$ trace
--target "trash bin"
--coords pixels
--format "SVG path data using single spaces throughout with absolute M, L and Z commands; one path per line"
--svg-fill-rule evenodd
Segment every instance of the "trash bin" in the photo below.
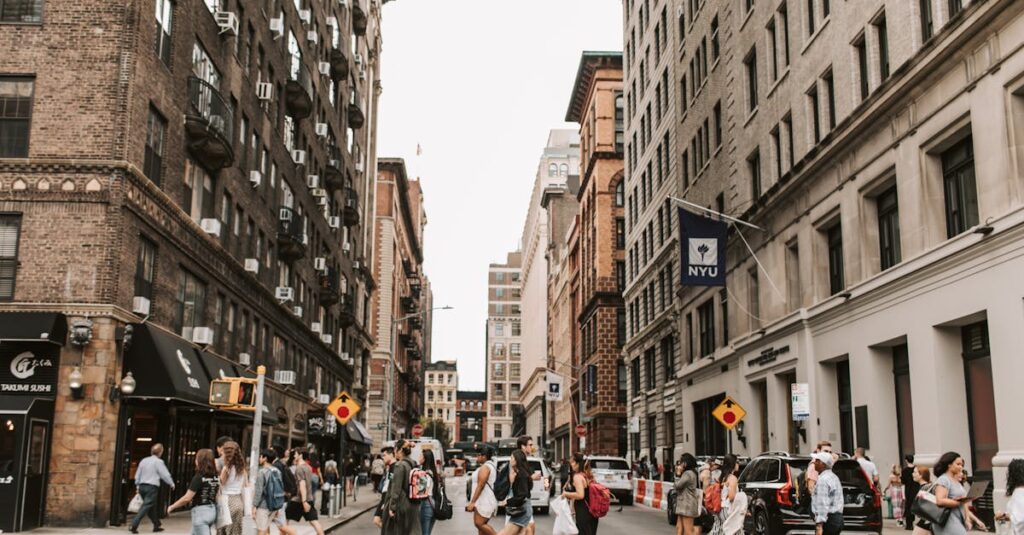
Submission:
M 890 519 L 894 519 L 893 509 L 893 505 L 891 496 L 885 496 L 884 499 L 886 503 L 885 511 L 885 518 Z

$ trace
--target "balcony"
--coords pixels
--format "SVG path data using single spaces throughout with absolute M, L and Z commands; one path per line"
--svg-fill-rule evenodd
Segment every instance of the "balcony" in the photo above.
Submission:
M 350 71 L 350 67 L 348 58 L 340 48 L 332 48 L 329 53 L 328 60 L 330 64 L 330 76 L 333 81 L 338 82 L 344 80 L 348 77 Z
M 328 161 L 324 171 L 324 183 L 326 188 L 332 192 L 338 191 L 344 188 L 346 180 L 345 173 L 344 161 L 341 156 L 341 151 L 336 147 L 333 146 L 328 149 L 330 159 Z
M 330 267 L 325 272 L 318 275 L 318 282 L 319 296 L 320 304 L 326 307 L 332 306 L 340 301 L 342 296 L 341 289 L 340 275 L 336 268 Z
M 421 330 L 423 325 L 422 324 L 422 320 L 419 316 L 408 319 L 408 323 L 410 328 L 414 330 Z
M 402 346 L 407 349 L 412 349 L 417 348 L 418 344 L 416 338 L 410 333 L 402 333 L 401 338 Z
M 345 188 L 344 193 L 344 202 L 341 215 L 343 224 L 348 227 L 357 225 L 361 221 L 359 196 L 353 188 Z
M 407 349 L 406 352 L 407 357 L 412 360 L 419 360 L 422 358 L 422 354 L 420 350 L 415 348 L 413 349 Z
M 232 110 L 217 88 L 196 77 L 189 77 L 188 82 L 189 108 L 186 114 L 185 126 L 187 138 L 187 148 L 200 165 L 212 172 L 232 165 L 234 156 L 231 142 L 232 138 L 233 116 Z
M 342 328 L 347 328 L 353 326 L 356 322 L 355 304 L 351 297 L 345 295 L 340 299 L 339 316 L 339 323 Z
M 419 298 L 421 293 L 421 282 L 419 278 L 412 278 L 408 281 L 410 289 L 410 292 L 413 297 Z
M 419 307 L 418 301 L 414 298 L 409 296 L 401 297 L 401 305 L 404 312 L 412 314 L 417 312 Z
M 281 259 L 289 262 L 301 258 L 306 254 L 307 238 L 304 232 L 304 220 L 291 208 L 283 207 L 279 209 L 279 219 L 277 233 L 278 254 Z
M 365 36 L 368 24 L 368 19 L 366 11 L 363 5 L 363 0 L 354 0 L 352 7 L 352 21 L 353 33 L 359 36 Z
M 363 127 L 365 123 L 365 115 L 360 104 L 356 103 L 349 103 L 347 113 L 349 126 L 354 129 L 359 129 Z
M 285 86 L 284 95 L 287 114 L 295 119 L 302 119 L 310 116 L 313 108 L 312 96 L 313 92 L 312 79 L 305 65 L 293 58 L 292 72 Z

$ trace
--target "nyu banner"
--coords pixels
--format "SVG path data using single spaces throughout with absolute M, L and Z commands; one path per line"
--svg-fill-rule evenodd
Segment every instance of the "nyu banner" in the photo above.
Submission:
M 726 223 L 691 213 L 679 207 L 681 255 L 681 285 L 686 286 L 726 286 L 725 261 L 727 227 Z

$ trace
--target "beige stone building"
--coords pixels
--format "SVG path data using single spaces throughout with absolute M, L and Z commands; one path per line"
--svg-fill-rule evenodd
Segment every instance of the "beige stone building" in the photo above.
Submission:
M 424 415 L 428 423 L 423 435 L 438 437 L 438 433 L 430 427 L 430 422 L 439 420 L 443 421 L 448 431 L 449 445 L 454 442 L 457 435 L 457 409 L 458 373 L 456 360 L 432 362 L 426 366 L 424 386 L 424 404 L 425 408 Z
M 923 2 L 857 2 L 687 3 L 675 14 L 669 37 L 680 58 L 673 87 L 678 139 L 675 195 L 755 224 L 764 230 L 733 227 L 728 248 L 728 289 L 688 288 L 678 294 L 670 310 L 683 341 L 671 375 L 654 365 L 658 404 L 644 390 L 648 366 L 639 344 L 647 327 L 631 331 L 631 358 L 642 363 L 631 409 L 640 423 L 639 447 L 677 445 L 675 452 L 716 453 L 726 450 L 728 437 L 707 414 L 723 395 L 733 395 L 749 412 L 742 433 L 733 434 L 732 450 L 751 454 L 767 450 L 809 451 L 818 439 L 829 439 L 844 452 L 864 445 L 881 468 L 912 452 L 925 465 L 946 451 L 961 452 L 972 475 L 995 478 L 995 489 L 1003 486 L 1007 461 L 1024 455 L 1024 437 L 1011 412 L 1023 402 L 1013 379 L 1024 367 L 1014 353 L 1022 344 L 1024 181 L 1020 146 L 1024 87 L 1024 4 L 1010 1 Z M 626 34 L 659 21 L 663 2 L 626 1 Z M 794 423 L 791 386 L 808 384 L 810 418 Z M 671 428 L 657 424 L 650 434 L 644 424 L 671 409 L 681 416 Z M 634 80 L 644 43 L 627 69 Z M 978 503 L 984 517 L 993 511 L 990 497 Z M 757 266 L 745 239 L 764 267 Z
M 491 441 L 514 436 L 513 415 L 518 414 L 522 426 L 522 407 L 519 400 L 523 380 L 522 357 L 521 266 L 522 252 L 508 253 L 505 263 L 492 263 L 488 269 L 488 314 L 486 326 L 486 353 L 485 357 L 487 390 L 487 427 L 484 431 L 484 440 Z

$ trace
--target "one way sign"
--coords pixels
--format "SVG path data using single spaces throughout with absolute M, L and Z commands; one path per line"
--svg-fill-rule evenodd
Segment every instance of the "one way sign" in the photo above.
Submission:
M 341 425 L 345 425 L 361 410 L 361 406 L 346 392 L 343 392 L 327 406 L 327 411 L 334 415 L 337 420 Z
M 712 414 L 726 429 L 731 430 L 745 417 L 746 411 L 734 400 L 727 395 L 724 400 L 712 411 Z

